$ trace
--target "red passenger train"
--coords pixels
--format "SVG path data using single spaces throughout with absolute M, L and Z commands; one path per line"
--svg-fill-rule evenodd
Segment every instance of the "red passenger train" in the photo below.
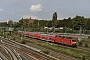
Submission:
M 67 45 L 72 46 L 76 46 L 77 43 L 75 39 L 68 37 L 66 37 L 62 36 L 64 37 L 60 36 L 52 35 L 43 34 L 32 32 L 28 32 L 18 31 L 18 34 L 21 35 L 23 34 L 24 36 L 29 37 L 30 37 L 42 40 L 53 42 Z

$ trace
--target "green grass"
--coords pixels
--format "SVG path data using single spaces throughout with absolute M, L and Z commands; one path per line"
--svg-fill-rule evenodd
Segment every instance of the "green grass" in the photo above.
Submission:
M 0 36 L 7 38 L 5 37 L 7 36 L 1 33 Z

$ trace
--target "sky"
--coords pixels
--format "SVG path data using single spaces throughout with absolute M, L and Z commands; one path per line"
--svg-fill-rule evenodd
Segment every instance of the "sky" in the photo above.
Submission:
M 48 20 L 52 20 L 52 16 L 54 12 L 57 12 L 58 18 L 58 20 L 67 18 L 69 17 L 74 18 L 76 15 L 83 16 L 86 18 L 90 18 L 90 0 L 0 0 L 0 22 L 6 22 L 6 20 L 10 20 L 8 19 L 15 21 L 13 22 L 17 22 L 22 18 L 30 18 L 30 17 L 34 19 L 43 20 L 41 19 Z

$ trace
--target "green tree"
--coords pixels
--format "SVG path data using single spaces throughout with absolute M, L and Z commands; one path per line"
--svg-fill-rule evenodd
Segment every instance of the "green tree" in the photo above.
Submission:
M 8 26 L 7 23 L 8 22 L 1 22 L 0 25 L 0 26 L 4 27 L 2 26 Z
M 72 20 L 70 16 L 68 19 L 68 26 L 67 24 L 68 28 L 72 28 Z
M 83 16 L 79 16 L 77 15 L 74 19 L 73 17 L 73 21 L 72 21 L 74 29 L 79 30 L 81 25 L 82 29 L 85 28 L 86 24 L 86 22 Z
M 52 20 L 52 25 L 55 26 L 57 19 L 57 13 L 56 11 L 53 15 Z
M 88 18 L 87 21 L 86 25 L 87 24 L 86 26 L 87 30 L 90 30 L 90 18 Z

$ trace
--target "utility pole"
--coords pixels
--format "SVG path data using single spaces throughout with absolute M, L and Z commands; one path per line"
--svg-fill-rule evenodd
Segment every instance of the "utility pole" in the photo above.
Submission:
M 80 30 L 79 35 L 80 33 L 79 39 L 78 39 L 80 44 L 82 44 L 82 35 L 81 37 L 82 33 L 81 34 L 82 30 L 82 26 L 80 26 Z
M 4 36 L 4 27 L 2 27 L 2 30 Z
M 22 33 L 21 40 L 23 40 L 24 36 L 24 27 L 22 25 Z
M 55 26 L 54 28 L 54 34 L 55 32 Z
M 21 40 L 23 40 L 24 35 L 23 37 L 24 29 L 24 21 L 22 17 L 22 22 L 23 22 L 22 26 L 21 30 L 22 28 L 22 33 Z
M 47 30 L 47 43 L 49 38 L 48 36 L 49 32 L 48 34 L 48 27 L 46 28 Z

